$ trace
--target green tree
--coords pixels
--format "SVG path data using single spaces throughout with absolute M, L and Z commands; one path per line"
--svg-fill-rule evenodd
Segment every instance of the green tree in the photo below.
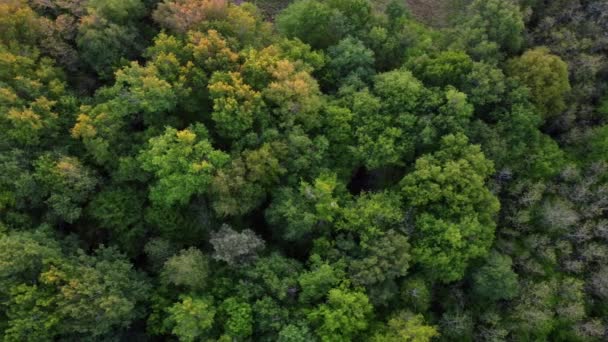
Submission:
M 471 73 L 474 65 L 471 59 L 465 52 L 449 50 L 441 52 L 435 57 L 425 55 L 418 57 L 407 63 L 408 66 L 417 78 L 422 81 L 428 86 L 444 86 L 451 85 L 460 89 L 465 81 L 468 74 Z
M 37 195 L 42 197 L 52 213 L 64 221 L 71 223 L 77 220 L 81 215 L 83 205 L 92 193 L 98 181 L 93 171 L 81 163 L 77 158 L 69 156 L 60 156 L 45 155 L 37 159 L 35 163 L 36 169 L 33 175 L 36 182 L 39 186 L 40 193 Z
M 388 281 L 392 281 L 396 278 L 401 277 L 406 275 L 410 265 L 411 256 L 410 245 L 407 237 L 393 230 L 389 230 L 379 237 L 372 240 L 369 244 L 364 246 L 359 252 L 362 256 L 353 260 L 348 265 L 350 276 L 354 284 L 370 287 L 376 284 L 381 284 Z
M 281 305 L 279 302 L 268 296 L 264 296 L 263 298 L 256 300 L 252 307 L 254 325 L 253 336 L 260 338 L 271 338 L 276 339 L 278 334 L 282 327 L 290 321 L 289 317 L 290 311 L 289 309 Z
M 243 215 L 258 207 L 265 200 L 268 189 L 275 185 L 286 171 L 281 162 L 283 156 L 286 150 L 286 146 L 279 142 L 265 144 L 254 150 L 245 150 L 240 155 L 233 158 L 231 162 L 218 171 L 211 183 L 212 206 L 218 215 L 225 216 Z
M 209 242 L 212 244 L 214 249 L 213 258 L 217 260 L 223 261 L 231 265 L 237 265 L 249 262 L 256 258 L 258 252 L 264 248 L 265 242 L 252 231 L 248 229 L 238 232 L 234 230 L 227 224 L 223 224 L 217 232 L 212 232 Z
M 401 198 L 396 192 L 386 192 L 376 193 L 363 193 L 356 197 L 355 201 L 351 202 L 341 210 L 340 218 L 336 223 L 336 229 L 345 231 L 352 232 L 358 235 L 364 247 L 383 235 L 391 229 L 398 229 L 402 226 L 404 219 L 404 214 L 401 208 Z
M 56 338 L 77 339 L 84 337 L 99 338 L 128 327 L 133 321 L 143 317 L 142 304 L 146 299 L 150 286 L 144 279 L 120 253 L 111 248 L 98 248 L 93 255 L 88 255 L 70 246 L 65 253 L 58 242 L 43 229 L 32 232 L 16 232 L 0 237 L 0 272 L 3 276 L 2 295 L 6 299 L 0 309 L 7 318 L 7 328 L 4 332 L 6 340 L 41 339 Z M 36 312 L 39 316 L 31 316 Z
M 246 268 L 244 272 L 251 285 L 248 290 L 257 297 L 270 296 L 279 301 L 290 303 L 294 301 L 298 290 L 298 278 L 301 272 L 302 267 L 297 260 L 283 256 L 276 251 L 268 256 L 259 258 L 252 267 Z
M 310 257 L 310 261 L 312 265 L 310 270 L 301 274 L 298 280 L 301 290 L 298 299 L 304 303 L 311 303 L 319 300 L 326 296 L 330 289 L 336 286 L 340 282 L 344 275 L 344 271 L 338 266 L 331 265 L 322 261 L 320 257 L 315 254 Z
M 232 338 L 241 339 L 247 339 L 252 333 L 252 313 L 251 306 L 247 303 L 241 301 L 234 297 L 230 297 L 221 304 L 220 308 L 226 316 L 226 320 L 224 322 L 224 333 Z
M 160 276 L 162 281 L 167 284 L 171 284 L 180 287 L 184 287 L 192 291 L 204 289 L 207 284 L 210 270 L 209 262 L 200 250 L 192 247 L 191 248 L 182 250 L 178 254 L 171 257 L 165 262 Z
M 110 240 L 118 244 L 123 251 L 128 251 L 131 253 L 139 253 L 143 246 L 141 240 L 145 232 L 143 224 L 143 205 L 145 201 L 145 194 L 138 191 L 132 187 L 113 185 L 105 185 L 103 189 L 94 196 L 87 207 L 86 212 L 100 228 L 107 229 L 110 233 Z
M 159 205 L 168 206 L 176 204 L 187 204 L 193 195 L 205 193 L 212 180 L 213 175 L 230 159 L 225 153 L 214 149 L 208 139 L 208 132 L 202 125 L 198 124 L 181 131 L 168 127 L 163 135 L 150 139 L 148 148 L 142 151 L 138 158 L 144 170 L 154 174 L 158 181 L 150 187 L 150 200 Z
M 404 281 L 400 289 L 401 297 L 408 308 L 411 308 L 415 312 L 422 313 L 427 311 L 431 305 L 432 294 L 427 283 L 423 277 L 415 277 L 413 278 L 409 278 Z
M 304 325 L 290 324 L 284 327 L 280 332 L 278 338 L 277 342 L 305 342 L 312 341 L 314 338 L 308 327 Z
M 76 41 L 82 60 L 103 78 L 107 79 L 111 78 L 115 68 L 120 66 L 125 60 L 134 58 L 143 48 L 139 31 L 135 23 L 144 15 L 144 6 L 140 0 L 117 1 L 116 0 L 106 1 L 95 0 L 88 3 L 87 11 L 88 15 L 81 19 Z
M 181 340 L 186 341 L 196 341 L 205 337 L 213 325 L 216 311 L 211 301 L 207 299 L 188 296 L 181 296 L 180 300 L 167 309 L 169 315 L 167 319 L 173 326 L 171 332 Z
M 559 57 L 550 53 L 548 49 L 544 48 L 536 48 L 527 51 L 521 56 L 510 61 L 507 66 L 507 70 L 508 74 L 518 79 L 524 85 L 530 89 L 531 100 L 544 118 L 548 118 L 559 115 L 566 107 L 565 100 L 565 95 L 571 90 L 568 75 L 568 65 Z
M 243 82 L 239 73 L 217 73 L 216 71 L 213 75 L 209 85 L 210 95 L 214 102 L 214 110 L 212 114 L 212 118 L 216 126 L 218 133 L 227 138 L 238 138 L 254 127 L 253 125 L 260 115 L 260 112 L 263 108 L 263 103 L 261 99 L 261 94 Z
M 322 174 L 311 183 L 302 181 L 298 191 L 290 187 L 279 188 L 270 207 L 266 211 L 266 217 L 269 223 L 278 229 L 285 240 L 296 241 L 315 233 L 322 233 L 325 226 L 335 220 L 339 213 L 340 205 L 340 198 L 344 192 L 343 185 L 339 184 L 336 175 L 328 174 Z
M 366 0 L 332 0 L 323 2 L 316 0 L 301 0 L 293 3 L 277 16 L 278 30 L 290 38 L 296 37 L 309 44 L 314 48 L 326 48 L 336 43 L 348 34 L 355 35 L 368 25 L 371 20 L 371 3 Z
M 499 68 L 486 63 L 475 62 L 473 64 L 471 72 L 465 76 L 466 80 L 462 90 L 468 95 L 468 98 L 471 103 L 477 106 L 481 106 L 489 104 L 497 103 L 503 100 L 506 92 L 505 76 L 502 70 Z
M 333 288 L 329 293 L 327 303 L 319 305 L 308 314 L 308 319 L 316 326 L 315 331 L 318 337 L 323 341 L 350 341 L 358 336 L 368 328 L 370 319 L 373 312 L 373 308 L 366 295 L 362 292 L 338 288 Z
M 473 275 L 474 283 L 474 292 L 481 297 L 494 301 L 502 299 L 507 300 L 511 299 L 517 295 L 518 291 L 518 276 L 512 269 L 512 262 L 510 257 L 494 252 L 489 254 L 486 264 L 477 270 Z
M 468 6 L 466 17 L 459 33 L 460 37 L 465 41 L 465 45 L 472 56 L 482 59 L 493 60 L 500 59 L 502 54 L 506 53 L 509 54 L 517 53 L 522 47 L 524 40 L 524 31 L 525 27 L 522 13 L 516 3 L 508 1 L 492 0 L 475 0 Z
M 402 311 L 389 320 L 386 328 L 386 332 L 382 333 L 378 333 L 373 336 L 372 341 L 377 342 L 395 342 L 399 341 L 410 342 L 427 342 L 440 335 L 436 327 L 425 324 L 423 316 L 419 314 L 415 315 L 406 311 Z
M 499 208 L 499 203 L 495 196 L 485 187 L 485 179 L 494 172 L 492 162 L 486 159 L 479 146 L 469 145 L 465 135 L 446 135 L 442 140 L 441 149 L 433 154 L 423 156 L 416 161 L 415 170 L 404 177 L 401 183 L 404 194 L 408 204 L 417 210 L 415 221 L 417 233 L 412 241 L 414 260 L 420 263 L 438 279 L 447 282 L 461 279 L 470 259 L 484 256 L 488 251 L 493 239 L 496 224 L 494 218 Z
M 374 53 L 369 49 L 359 40 L 351 37 L 347 37 L 339 42 L 337 45 L 333 46 L 328 49 L 328 60 L 325 66 L 325 80 L 330 89 L 336 89 L 345 82 L 361 81 L 366 83 L 370 82 L 375 73 L 374 66 Z

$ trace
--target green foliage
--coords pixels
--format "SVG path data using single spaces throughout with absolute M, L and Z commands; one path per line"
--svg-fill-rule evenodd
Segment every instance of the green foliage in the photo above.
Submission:
M 407 237 L 392 230 L 388 230 L 385 234 L 369 243 L 363 250 L 363 258 L 352 260 L 349 265 L 349 271 L 354 284 L 368 286 L 394 280 L 396 278 L 405 276 L 410 265 L 411 256 L 410 245 Z
M 238 73 L 233 73 L 225 74 L 215 73 L 210 81 L 209 89 L 211 97 L 214 101 L 214 109 L 212 116 L 219 134 L 229 138 L 235 138 L 240 136 L 252 128 L 255 117 L 259 116 L 258 112 L 262 110 L 261 94 L 251 89 L 248 85 L 243 83 L 243 81 Z
M 403 283 L 400 290 L 401 296 L 405 303 L 407 307 L 411 309 L 416 312 L 424 312 L 428 310 L 432 296 L 428 285 L 423 278 L 416 277 L 408 279 Z
M 358 126 L 355 134 L 357 139 L 357 153 L 360 159 L 364 161 L 366 166 L 372 169 L 387 165 L 401 165 L 406 161 L 410 159 L 414 151 L 414 138 L 407 133 L 413 132 L 416 122 L 416 118 L 413 114 L 421 99 L 424 88 L 421 82 L 416 79 L 408 70 L 397 70 L 377 75 L 375 79 L 374 88 L 375 96 L 365 91 L 353 95 L 353 111 L 358 117 Z
M 604 154 L 608 147 L 608 126 L 604 125 L 596 128 L 592 131 L 590 136 L 589 143 L 589 147 L 587 152 L 587 156 L 589 160 L 596 161 L 604 161 L 608 160 L 608 155 Z
M 229 226 L 225 224 L 216 232 L 213 232 L 209 241 L 213 246 L 214 250 L 213 259 L 224 261 L 230 265 L 236 265 L 250 261 L 256 257 L 257 251 L 263 249 L 265 244 L 263 240 L 256 235 L 253 231 L 246 229 L 239 233 L 235 231 Z
M 348 82 L 361 81 L 366 83 L 370 82 L 371 78 L 375 74 L 374 65 L 374 53 L 370 50 L 360 41 L 351 37 L 347 37 L 339 42 L 337 45 L 333 46 L 328 49 L 328 61 L 325 67 L 327 71 L 325 77 L 326 81 L 331 88 L 336 88 L 341 84 Z
M 258 294 L 258 296 L 265 295 L 271 296 L 278 300 L 286 302 L 291 302 L 294 298 L 295 293 L 297 290 L 298 277 L 301 271 L 301 265 L 294 259 L 285 257 L 275 252 L 269 256 L 261 258 L 255 262 L 254 266 L 244 271 L 252 283 L 257 285 L 251 287 L 251 291 Z
M 277 16 L 277 28 L 289 38 L 296 37 L 315 48 L 326 48 L 338 42 L 341 38 L 358 33 L 370 24 L 371 16 L 371 3 L 366 0 L 333 0 L 324 2 L 316 0 L 302 0 L 294 2 Z
M 282 342 L 303 342 L 312 341 L 313 337 L 309 330 L 306 326 L 302 326 L 291 324 L 286 326 L 280 331 L 279 336 L 277 341 Z
M 313 184 L 302 181 L 298 191 L 289 187 L 279 189 L 272 204 L 266 211 L 266 218 L 272 225 L 280 229 L 281 233 L 286 240 L 298 240 L 315 233 L 322 233 L 323 226 L 327 223 L 333 222 L 338 214 L 340 206 L 340 196 L 343 191 L 335 175 L 327 174 L 323 174 L 316 178 Z
M 509 0 L 437 1 L 301 0 L 228 1 L 224 0 L 0 0 L 0 341 L 90 341 L 165 340 L 204 341 L 605 341 L 608 312 L 608 170 L 607 87 L 608 3 L 604 0 L 566 1 Z
M 240 156 L 232 159 L 230 163 L 218 171 L 213 180 L 211 186 L 212 204 L 215 211 L 220 215 L 225 216 L 246 214 L 260 205 L 266 197 L 266 189 L 278 182 L 280 176 L 287 172 L 278 159 L 285 153 L 285 145 L 281 143 L 263 144 L 259 149 L 243 151 Z
M 97 250 L 94 255 L 86 255 L 81 249 L 64 253 L 58 243 L 49 235 L 42 231 L 35 232 L 18 232 L 0 237 L 1 252 L 2 296 L 8 300 L 3 304 L 1 309 L 7 318 L 7 328 L 4 332 L 6 340 L 19 340 L 33 335 L 35 339 L 72 336 L 76 338 L 80 336 L 101 337 L 119 329 L 126 328 L 134 320 L 140 318 L 142 313 L 138 307 L 146 297 L 149 286 L 116 249 L 101 248 Z M 33 312 L 39 313 L 39 319 L 29 314 Z
M 505 82 L 505 76 L 502 70 L 491 65 L 484 63 L 474 62 L 469 74 L 465 76 L 466 78 L 465 84 L 463 89 L 467 94 L 469 99 L 472 104 L 482 106 L 500 102 L 503 98 L 506 89 Z
M 225 300 L 221 305 L 221 310 L 227 317 L 224 324 L 224 333 L 233 338 L 242 339 L 249 337 L 252 333 L 252 311 L 250 305 L 240 301 L 236 298 L 232 297 Z
M 205 337 L 213 324 L 216 312 L 209 300 L 187 296 L 183 296 L 180 302 L 176 303 L 167 309 L 169 314 L 168 321 L 174 326 L 171 331 L 176 336 L 181 340 L 186 341 L 195 341 Z
M 368 321 L 372 311 L 372 307 L 364 293 L 345 289 L 335 288 L 330 290 L 326 304 L 321 304 L 307 315 L 309 319 L 316 326 L 315 332 L 322 341 L 348 341 L 356 337 L 368 328 Z
M 212 180 L 213 174 L 228 161 L 228 156 L 224 153 L 213 148 L 208 140 L 207 130 L 201 125 L 196 125 L 190 128 L 179 131 L 173 128 L 167 128 L 162 136 L 152 138 L 149 142 L 149 148 L 141 152 L 139 159 L 144 170 L 155 174 L 158 182 L 150 188 L 150 200 L 160 205 L 169 206 L 176 204 L 187 204 L 193 195 L 205 193 Z
M 507 256 L 501 255 L 497 253 L 491 253 L 488 257 L 486 264 L 477 270 L 473 276 L 474 280 L 474 292 L 481 297 L 494 301 L 503 299 L 508 300 L 516 296 L 518 292 L 518 281 L 517 274 L 513 272 L 511 259 Z
M 180 253 L 169 258 L 164 265 L 160 277 L 164 283 L 186 288 L 193 291 L 204 289 L 209 275 L 209 262 L 199 249 L 194 248 L 190 248 L 180 251 Z
M 312 269 L 310 271 L 302 273 L 299 278 L 298 281 L 301 288 L 301 292 L 298 299 L 304 303 L 308 303 L 315 302 L 325 297 L 331 288 L 335 287 L 344 276 L 343 271 L 338 267 L 322 262 L 318 255 L 312 255 L 311 258 Z
M 486 159 L 478 146 L 468 144 L 468 139 L 463 135 L 450 135 L 442 138 L 442 148 L 432 155 L 423 156 L 417 160 L 415 170 L 404 178 L 401 183 L 404 195 L 409 205 L 417 210 L 416 221 L 417 238 L 413 239 L 413 251 L 415 258 L 437 278 L 445 282 L 455 281 L 463 276 L 469 260 L 486 254 L 492 242 L 495 225 L 494 217 L 499 208 L 499 202 L 485 186 L 485 180 L 493 171 L 492 162 Z
M 366 244 L 373 241 L 391 229 L 399 228 L 403 224 L 404 216 L 401 207 L 401 199 L 396 193 L 386 192 L 381 193 L 364 193 L 357 197 L 356 201 L 343 209 L 341 215 L 341 219 L 336 223 L 336 227 L 340 230 L 349 231 L 357 234 L 360 238 L 362 245 Z
M 479 59 L 494 60 L 501 57 L 502 53 L 512 54 L 518 52 L 522 47 L 524 40 L 524 19 L 522 14 L 516 3 L 510 1 L 490 0 L 475 0 L 468 6 L 466 16 L 459 32 L 462 41 L 471 55 Z
M 115 186 L 106 188 L 95 195 L 87 207 L 87 213 L 100 227 L 108 230 L 111 235 L 111 240 L 115 242 L 126 251 L 130 251 L 135 247 L 141 247 L 140 240 L 144 234 L 142 207 L 146 197 L 132 188 Z
M 568 65 L 557 56 L 550 53 L 548 49 L 544 48 L 536 48 L 525 52 L 521 57 L 511 60 L 508 65 L 508 70 L 509 74 L 518 79 L 531 90 L 531 100 L 545 119 L 557 115 L 565 109 L 565 96 L 570 90 L 570 84 L 568 78 Z
M 36 160 L 36 169 L 33 176 L 39 187 L 39 192 L 38 196 L 42 197 L 52 213 L 61 219 L 71 223 L 78 219 L 81 215 L 82 209 L 81 205 L 85 202 L 97 184 L 97 180 L 94 174 L 75 157 L 45 155 Z
M 470 57 L 465 53 L 461 51 L 444 51 L 434 58 L 424 55 L 414 59 L 408 63 L 411 69 L 418 79 L 430 86 L 441 86 L 452 85 L 459 88 L 464 84 L 466 78 L 472 71 L 474 64 Z
M 141 35 L 135 24 L 143 15 L 144 5 L 138 0 L 132 0 L 124 1 L 112 0 L 110 1 L 90 1 L 87 9 L 88 15 L 83 18 L 78 30 L 77 45 L 80 51 L 82 60 L 86 63 L 103 78 L 111 78 L 114 69 L 124 63 L 125 59 L 133 59 L 143 47 L 140 45 Z
M 372 341 L 377 342 L 407 341 L 412 342 L 427 342 L 440 335 L 436 327 L 427 325 L 424 322 L 424 318 L 421 314 L 416 315 L 406 312 L 402 312 L 389 320 L 385 333 L 378 333 L 373 336 Z

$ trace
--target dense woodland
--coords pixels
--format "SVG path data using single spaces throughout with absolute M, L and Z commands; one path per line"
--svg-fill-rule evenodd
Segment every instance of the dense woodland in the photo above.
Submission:
M 271 1 L 177 0 L 0 0 L 0 340 L 5 341 L 360 341 L 607 341 L 608 315 L 608 0 L 453 0 L 449 13 L 418 14 L 415 1 L 325 0 Z

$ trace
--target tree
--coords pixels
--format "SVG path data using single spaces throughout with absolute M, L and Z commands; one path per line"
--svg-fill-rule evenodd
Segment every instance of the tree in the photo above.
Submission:
M 195 298 L 188 296 L 181 296 L 180 300 L 167 309 L 169 315 L 167 319 L 173 326 L 171 332 L 181 340 L 186 341 L 195 341 L 205 337 L 213 325 L 216 312 L 210 300 L 202 298 Z
M 4 1 L 0 7 L 0 12 L 2 20 L 0 22 L 0 30 L 3 34 L 0 38 L 0 43 L 7 48 L 16 49 L 21 45 L 34 46 L 42 36 L 42 22 L 33 10 L 22 1 Z
M 267 88 L 262 91 L 263 98 L 265 103 L 272 114 L 277 126 L 285 128 L 300 125 L 306 130 L 310 130 L 318 127 L 320 122 L 320 112 L 323 102 L 317 81 L 303 68 L 299 65 L 293 62 L 284 59 L 269 68 L 269 71 L 272 76 L 272 81 Z
M 217 169 L 223 166 L 229 159 L 225 153 L 214 149 L 208 139 L 207 131 L 202 125 L 198 124 L 181 131 L 168 127 L 163 135 L 150 139 L 148 148 L 140 153 L 138 158 L 144 170 L 153 173 L 158 181 L 150 188 L 150 200 L 160 205 L 169 206 L 176 204 L 187 204 L 193 195 L 205 193 Z
M 322 174 L 311 183 L 302 181 L 298 191 L 290 187 L 279 188 L 270 206 L 266 211 L 266 217 L 270 224 L 277 228 L 285 240 L 296 241 L 315 233 L 323 233 L 323 227 L 335 220 L 338 215 L 340 207 L 340 198 L 344 190 L 342 185 L 338 183 L 336 175 L 328 174 Z
M 231 162 L 217 172 L 211 184 L 212 205 L 217 214 L 223 216 L 245 215 L 263 203 L 269 188 L 278 182 L 280 178 L 286 171 L 281 162 L 287 147 L 281 142 L 265 143 L 256 150 L 244 150 L 240 155 L 233 158 Z
M 369 243 L 380 237 L 390 230 L 400 228 L 404 220 L 404 215 L 401 206 L 401 199 L 397 193 L 391 192 L 383 192 L 379 193 L 363 193 L 357 196 L 356 200 L 345 206 L 341 212 L 340 218 L 336 223 L 336 228 L 339 230 L 349 231 L 355 233 L 360 237 L 362 245 Z
M 171 257 L 165 262 L 160 276 L 162 281 L 167 284 L 171 284 L 180 287 L 184 287 L 192 291 L 202 290 L 208 282 L 209 270 L 209 264 L 207 259 L 200 250 L 193 247 L 191 248 L 182 250 L 178 254 Z
M 96 186 L 98 181 L 94 173 L 81 163 L 77 158 L 69 156 L 61 156 L 44 155 L 35 161 L 36 169 L 33 176 L 39 186 L 40 192 L 38 195 L 42 197 L 49 208 L 51 213 L 65 221 L 71 223 L 77 220 L 81 215 L 82 211 L 82 207 Z
M 410 245 L 407 237 L 392 230 L 388 230 L 383 234 L 364 246 L 360 251 L 361 257 L 350 261 L 348 267 L 351 278 L 354 284 L 361 285 L 373 288 L 372 285 L 384 283 L 406 275 L 410 265 L 411 256 Z
M 351 37 L 347 37 L 339 42 L 337 45 L 333 46 L 328 49 L 328 61 L 325 66 L 325 79 L 330 89 L 335 89 L 346 82 L 360 81 L 365 83 L 369 83 L 375 73 L 374 66 L 374 53 L 364 45 L 362 41 Z
M 412 308 L 414 312 L 422 313 L 427 311 L 431 305 L 432 294 L 426 281 L 421 277 L 407 278 L 403 283 L 400 290 L 402 298 L 408 308 Z
M 295 2 L 281 12 L 277 18 L 277 26 L 281 33 L 290 38 L 298 38 L 315 48 L 325 48 L 337 42 L 341 36 L 336 20 L 339 13 L 333 9 L 325 2 L 310 0 Z
M 189 30 L 194 29 L 204 21 L 224 18 L 227 12 L 228 2 L 224 0 L 205 0 L 201 1 L 183 0 L 164 0 L 156 9 L 153 13 L 153 19 L 163 27 L 177 33 L 184 33 Z
M 377 342 L 395 342 L 399 341 L 410 342 L 427 342 L 440 335 L 435 326 L 430 326 L 425 324 L 423 316 L 419 314 L 415 315 L 407 311 L 403 311 L 394 316 L 388 321 L 388 325 L 385 333 L 378 333 L 373 336 L 372 341 Z
M 256 297 L 270 296 L 278 301 L 290 303 L 295 301 L 298 290 L 298 278 L 301 272 L 301 265 L 297 260 L 286 257 L 276 252 L 268 256 L 259 258 L 251 267 L 245 269 L 245 274 L 250 283 L 249 292 Z
M 356 154 L 368 168 L 373 169 L 379 168 L 384 166 L 399 165 L 410 159 L 414 152 L 414 138 L 407 133 L 413 133 L 417 120 L 414 114 L 418 106 L 424 87 L 409 71 L 397 70 L 375 76 L 373 94 L 366 90 L 352 94 L 352 111 L 355 115 Z
M 111 78 L 114 68 L 118 67 L 126 59 L 133 59 L 142 48 L 140 44 L 141 36 L 135 24 L 144 14 L 144 6 L 140 0 L 117 1 L 115 0 L 107 1 L 95 0 L 88 3 L 87 11 L 88 15 L 82 18 L 76 41 L 82 59 L 101 77 L 107 79 Z
M 382 105 L 384 109 L 393 114 L 401 112 L 414 112 L 419 104 L 424 87 L 420 81 L 414 77 L 410 71 L 404 70 L 396 70 L 377 75 L 375 79 L 374 88 L 374 93 L 382 99 Z
M 301 274 L 298 280 L 301 290 L 298 299 L 304 303 L 310 303 L 315 302 L 325 297 L 331 288 L 335 287 L 340 282 L 344 275 L 344 273 L 338 265 L 331 265 L 322 261 L 318 255 L 313 255 L 309 258 L 312 265 L 311 270 Z
M 289 315 L 290 313 L 288 308 L 282 306 L 280 303 L 269 296 L 264 296 L 263 298 L 256 300 L 252 307 L 254 326 L 253 335 L 261 339 L 264 338 L 272 338 L 276 339 L 279 332 L 283 326 L 290 322 Z
M 521 56 L 510 61 L 507 66 L 507 70 L 508 74 L 516 78 L 530 89 L 531 100 L 544 118 L 550 118 L 558 115 L 566 108 L 565 99 L 565 95 L 571 90 L 568 75 L 568 65 L 557 56 L 550 53 L 548 49 L 544 48 L 537 48 L 527 51 Z
M 176 246 L 166 239 L 156 237 L 151 239 L 145 244 L 144 248 L 144 252 L 146 256 L 149 266 L 153 272 L 158 273 L 161 271 L 166 261 L 171 257 L 176 254 L 177 254 L 178 250 Z
M 288 324 L 280 331 L 277 342 L 306 342 L 310 341 L 314 338 L 309 329 L 306 325 Z
M 357 33 L 370 23 L 371 15 L 371 4 L 366 0 L 335 0 L 324 2 L 313 0 L 304 0 L 295 2 L 282 11 L 277 18 L 277 26 L 281 32 L 290 38 L 295 37 L 300 39 L 304 42 L 310 44 L 313 48 L 322 49 L 326 48 L 336 43 L 342 38 L 348 35 Z
M 244 83 L 239 73 L 220 73 L 216 72 L 213 75 L 209 85 L 210 95 L 214 103 L 214 110 L 211 117 L 216 125 L 217 132 L 224 137 L 234 139 L 242 136 L 253 127 L 254 122 L 259 120 L 260 113 L 263 109 L 263 104 L 260 93 L 254 90 L 248 85 Z
M 530 281 L 521 285 L 522 293 L 512 310 L 512 318 L 517 322 L 516 331 L 517 336 L 528 339 L 532 338 L 541 339 L 547 338 L 550 333 L 553 329 L 556 323 L 554 319 L 554 313 L 552 312 L 551 301 L 555 294 L 555 286 L 550 282 L 540 282 L 534 283 Z
M 448 50 L 440 53 L 434 58 L 427 55 L 420 56 L 407 63 L 414 75 L 428 86 L 433 86 L 437 87 L 451 85 L 460 89 L 464 83 L 467 76 L 473 71 L 473 61 L 465 52 Z
M 494 217 L 499 208 L 499 202 L 485 186 L 485 180 L 493 171 L 492 162 L 486 159 L 479 146 L 469 145 L 465 135 L 446 135 L 442 140 L 441 149 L 433 154 L 421 157 L 416 162 L 415 170 L 403 178 L 401 184 L 407 203 L 417 211 L 415 218 L 416 232 L 412 240 L 414 260 L 420 263 L 438 279 L 447 282 L 461 279 L 470 259 L 485 256 L 492 242 L 495 226 Z
M 122 186 L 117 185 L 113 186 L 107 185 L 101 191 L 94 195 L 86 210 L 87 215 L 101 228 L 107 229 L 110 233 L 110 240 L 118 244 L 122 250 L 134 253 L 140 253 L 142 245 L 141 240 L 145 232 L 143 225 L 143 204 L 145 200 L 145 195 L 132 187 Z
M 513 298 L 517 295 L 519 283 L 517 274 L 512 269 L 512 262 L 510 257 L 494 252 L 489 254 L 486 264 L 477 270 L 473 275 L 474 283 L 474 292 L 483 298 L 486 298 L 492 301 L 501 300 L 508 300 Z
M 374 308 L 369 303 L 367 296 L 362 292 L 338 288 L 330 289 L 326 305 L 322 304 L 315 308 L 308 314 L 308 318 L 316 327 L 315 332 L 322 341 L 350 341 L 368 328 L 369 320 Z
M 1 236 L 0 272 L 3 276 L 2 297 L 8 299 L 0 306 L 7 319 L 8 329 L 3 333 L 8 340 L 20 340 L 29 338 L 64 338 L 95 337 L 102 338 L 113 332 L 126 328 L 135 320 L 141 318 L 143 313 L 141 305 L 146 299 L 150 286 L 144 279 L 117 250 L 110 248 L 98 248 L 93 255 L 87 255 L 81 250 L 72 249 L 64 252 L 59 244 L 45 229 L 32 232 L 17 232 Z M 32 311 L 40 316 L 31 316 Z
M 250 304 L 240 301 L 234 297 L 230 297 L 221 304 L 220 308 L 226 316 L 226 320 L 224 322 L 224 333 L 234 339 L 245 339 L 252 334 L 252 312 Z
M 470 102 L 477 106 L 483 106 L 487 104 L 499 103 L 503 98 L 506 90 L 505 79 L 505 75 L 501 69 L 486 63 L 474 62 L 471 71 L 466 77 L 465 85 L 462 90 L 466 93 Z
M 264 248 L 265 242 L 252 231 L 248 229 L 238 232 L 234 231 L 229 225 L 223 223 L 220 230 L 211 234 L 210 242 L 213 246 L 214 250 L 213 257 L 214 259 L 223 261 L 233 266 L 249 262 L 257 257 L 257 252 Z
M 467 9 L 467 15 L 460 32 L 460 36 L 465 41 L 464 43 L 471 55 L 481 59 L 493 60 L 500 59 L 500 53 L 514 54 L 518 52 L 524 41 L 523 33 L 525 28 L 523 16 L 516 3 L 508 1 L 492 0 L 476 0 L 471 3 Z

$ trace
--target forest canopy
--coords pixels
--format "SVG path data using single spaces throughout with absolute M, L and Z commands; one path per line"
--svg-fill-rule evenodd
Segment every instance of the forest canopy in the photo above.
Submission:
M 427 1 L 315 0 L 0 0 L 0 341 L 8 341 L 374 341 L 605 341 L 608 337 L 608 4 L 606 0 L 431 0 Z

